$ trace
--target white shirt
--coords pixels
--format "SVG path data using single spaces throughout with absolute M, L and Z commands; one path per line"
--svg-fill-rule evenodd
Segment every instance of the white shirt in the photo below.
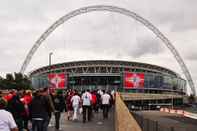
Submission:
M 98 92 L 97 93 L 102 96 L 103 95 L 103 91 L 102 90 L 98 90 Z
M 109 94 L 106 93 L 101 96 L 102 102 L 102 104 L 110 104 L 110 100 L 111 98 Z
M 80 97 L 78 95 L 74 95 L 71 99 L 72 105 L 79 105 L 80 101 Z
M 83 104 L 84 105 L 90 106 L 91 105 L 92 95 L 88 92 L 86 92 L 82 94 L 82 98 Z
M 1 109 L 0 110 L 0 131 L 10 131 L 10 129 L 17 128 L 15 121 L 11 113 L 5 110 Z

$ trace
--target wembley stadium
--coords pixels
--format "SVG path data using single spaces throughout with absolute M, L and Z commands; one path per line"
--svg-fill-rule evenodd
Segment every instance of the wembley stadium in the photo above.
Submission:
M 126 61 L 104 60 L 93 60 L 89 61 L 78 61 L 68 62 L 42 67 L 31 72 L 30 77 L 32 81 L 33 88 L 50 87 L 52 82 L 56 88 L 60 87 L 65 88 L 69 88 L 78 90 L 91 89 L 89 90 L 100 89 L 113 90 L 123 92 L 146 93 L 150 93 L 163 94 L 167 93 L 182 94 L 186 94 L 186 82 L 180 75 L 173 71 L 169 69 L 159 66 L 150 64 L 135 62 Z M 57 79 L 51 81 L 51 77 L 58 76 L 59 73 L 60 78 L 64 79 L 63 83 L 59 85 L 54 83 L 61 82 Z

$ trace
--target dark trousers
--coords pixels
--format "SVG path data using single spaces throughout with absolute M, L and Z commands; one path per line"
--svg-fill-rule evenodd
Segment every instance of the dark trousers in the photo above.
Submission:
M 16 118 L 15 121 L 17 125 L 19 131 L 22 131 L 24 127 L 23 123 L 23 119 L 21 118 Z
M 99 104 L 96 104 L 95 107 L 95 109 L 94 109 L 97 114 L 99 109 Z
M 32 120 L 32 131 L 43 131 L 43 120 Z
M 108 118 L 109 105 L 110 104 L 104 104 L 102 105 L 103 111 L 103 116 L 104 120 L 106 118 Z
M 86 115 L 88 117 L 88 121 L 92 120 L 91 119 L 91 106 L 82 105 L 84 106 L 82 106 L 83 110 L 83 122 L 87 121 L 86 120 Z
M 61 112 L 57 111 L 59 112 L 55 112 L 55 128 L 58 129 L 59 129 L 60 122 Z
M 43 131 L 48 131 L 49 119 L 49 117 L 46 117 L 43 122 Z
M 28 130 L 28 123 L 29 119 L 30 118 L 27 117 L 23 118 L 24 128 L 24 129 Z

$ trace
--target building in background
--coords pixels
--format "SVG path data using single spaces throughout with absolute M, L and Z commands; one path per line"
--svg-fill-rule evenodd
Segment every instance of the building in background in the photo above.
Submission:
M 91 61 L 78 61 L 62 63 L 49 66 L 42 67 L 31 72 L 30 75 L 32 82 L 33 87 L 35 88 L 48 87 L 52 84 L 56 84 L 61 81 L 60 88 L 70 88 L 80 90 L 87 89 L 102 89 L 123 91 L 134 92 L 146 92 L 150 93 L 173 92 L 179 93 L 181 94 L 186 92 L 186 81 L 180 77 L 180 75 L 166 68 L 154 65 L 136 62 L 123 61 L 101 60 L 95 60 Z M 138 86 L 134 85 L 131 87 L 127 87 L 129 83 L 127 82 L 132 82 L 132 84 L 139 84 Z M 128 76 L 131 75 L 131 77 Z
M 139 93 L 145 93 L 148 101 L 151 98 L 152 103 L 172 103 L 172 97 L 174 102 L 177 96 L 178 103 L 182 103 L 182 97 L 186 92 L 186 81 L 180 77 L 180 75 L 169 69 L 155 65 L 143 63 L 126 61 L 104 60 L 93 60 L 89 61 L 78 61 L 56 64 L 49 66 L 42 67 L 31 72 L 30 77 L 34 88 L 50 87 L 51 88 L 68 88 L 75 89 L 81 91 L 87 89 L 93 90 L 98 89 L 113 90 L 121 92 Z M 145 96 L 139 96 L 137 100 L 136 98 L 134 103 L 140 104 L 138 100 L 143 98 L 143 102 L 150 105 L 150 101 L 146 102 Z M 157 99 L 156 95 L 152 100 L 152 96 L 147 96 L 147 93 L 152 94 L 163 94 L 162 98 L 160 98 L 162 95 L 159 95 Z M 175 95 L 175 96 L 167 96 L 170 94 Z M 165 101 L 159 101 L 163 98 Z M 154 99 L 158 101 L 153 101 Z M 133 99 L 129 101 L 131 102 Z

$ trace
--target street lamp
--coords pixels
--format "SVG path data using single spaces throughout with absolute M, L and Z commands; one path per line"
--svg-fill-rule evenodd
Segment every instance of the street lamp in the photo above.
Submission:
M 48 87 L 52 86 L 50 84 L 50 80 L 49 76 L 51 73 L 51 57 L 53 53 L 51 51 L 49 54 L 49 67 L 48 80 Z
M 49 54 L 49 66 L 51 66 L 51 57 L 53 54 L 51 51 Z

